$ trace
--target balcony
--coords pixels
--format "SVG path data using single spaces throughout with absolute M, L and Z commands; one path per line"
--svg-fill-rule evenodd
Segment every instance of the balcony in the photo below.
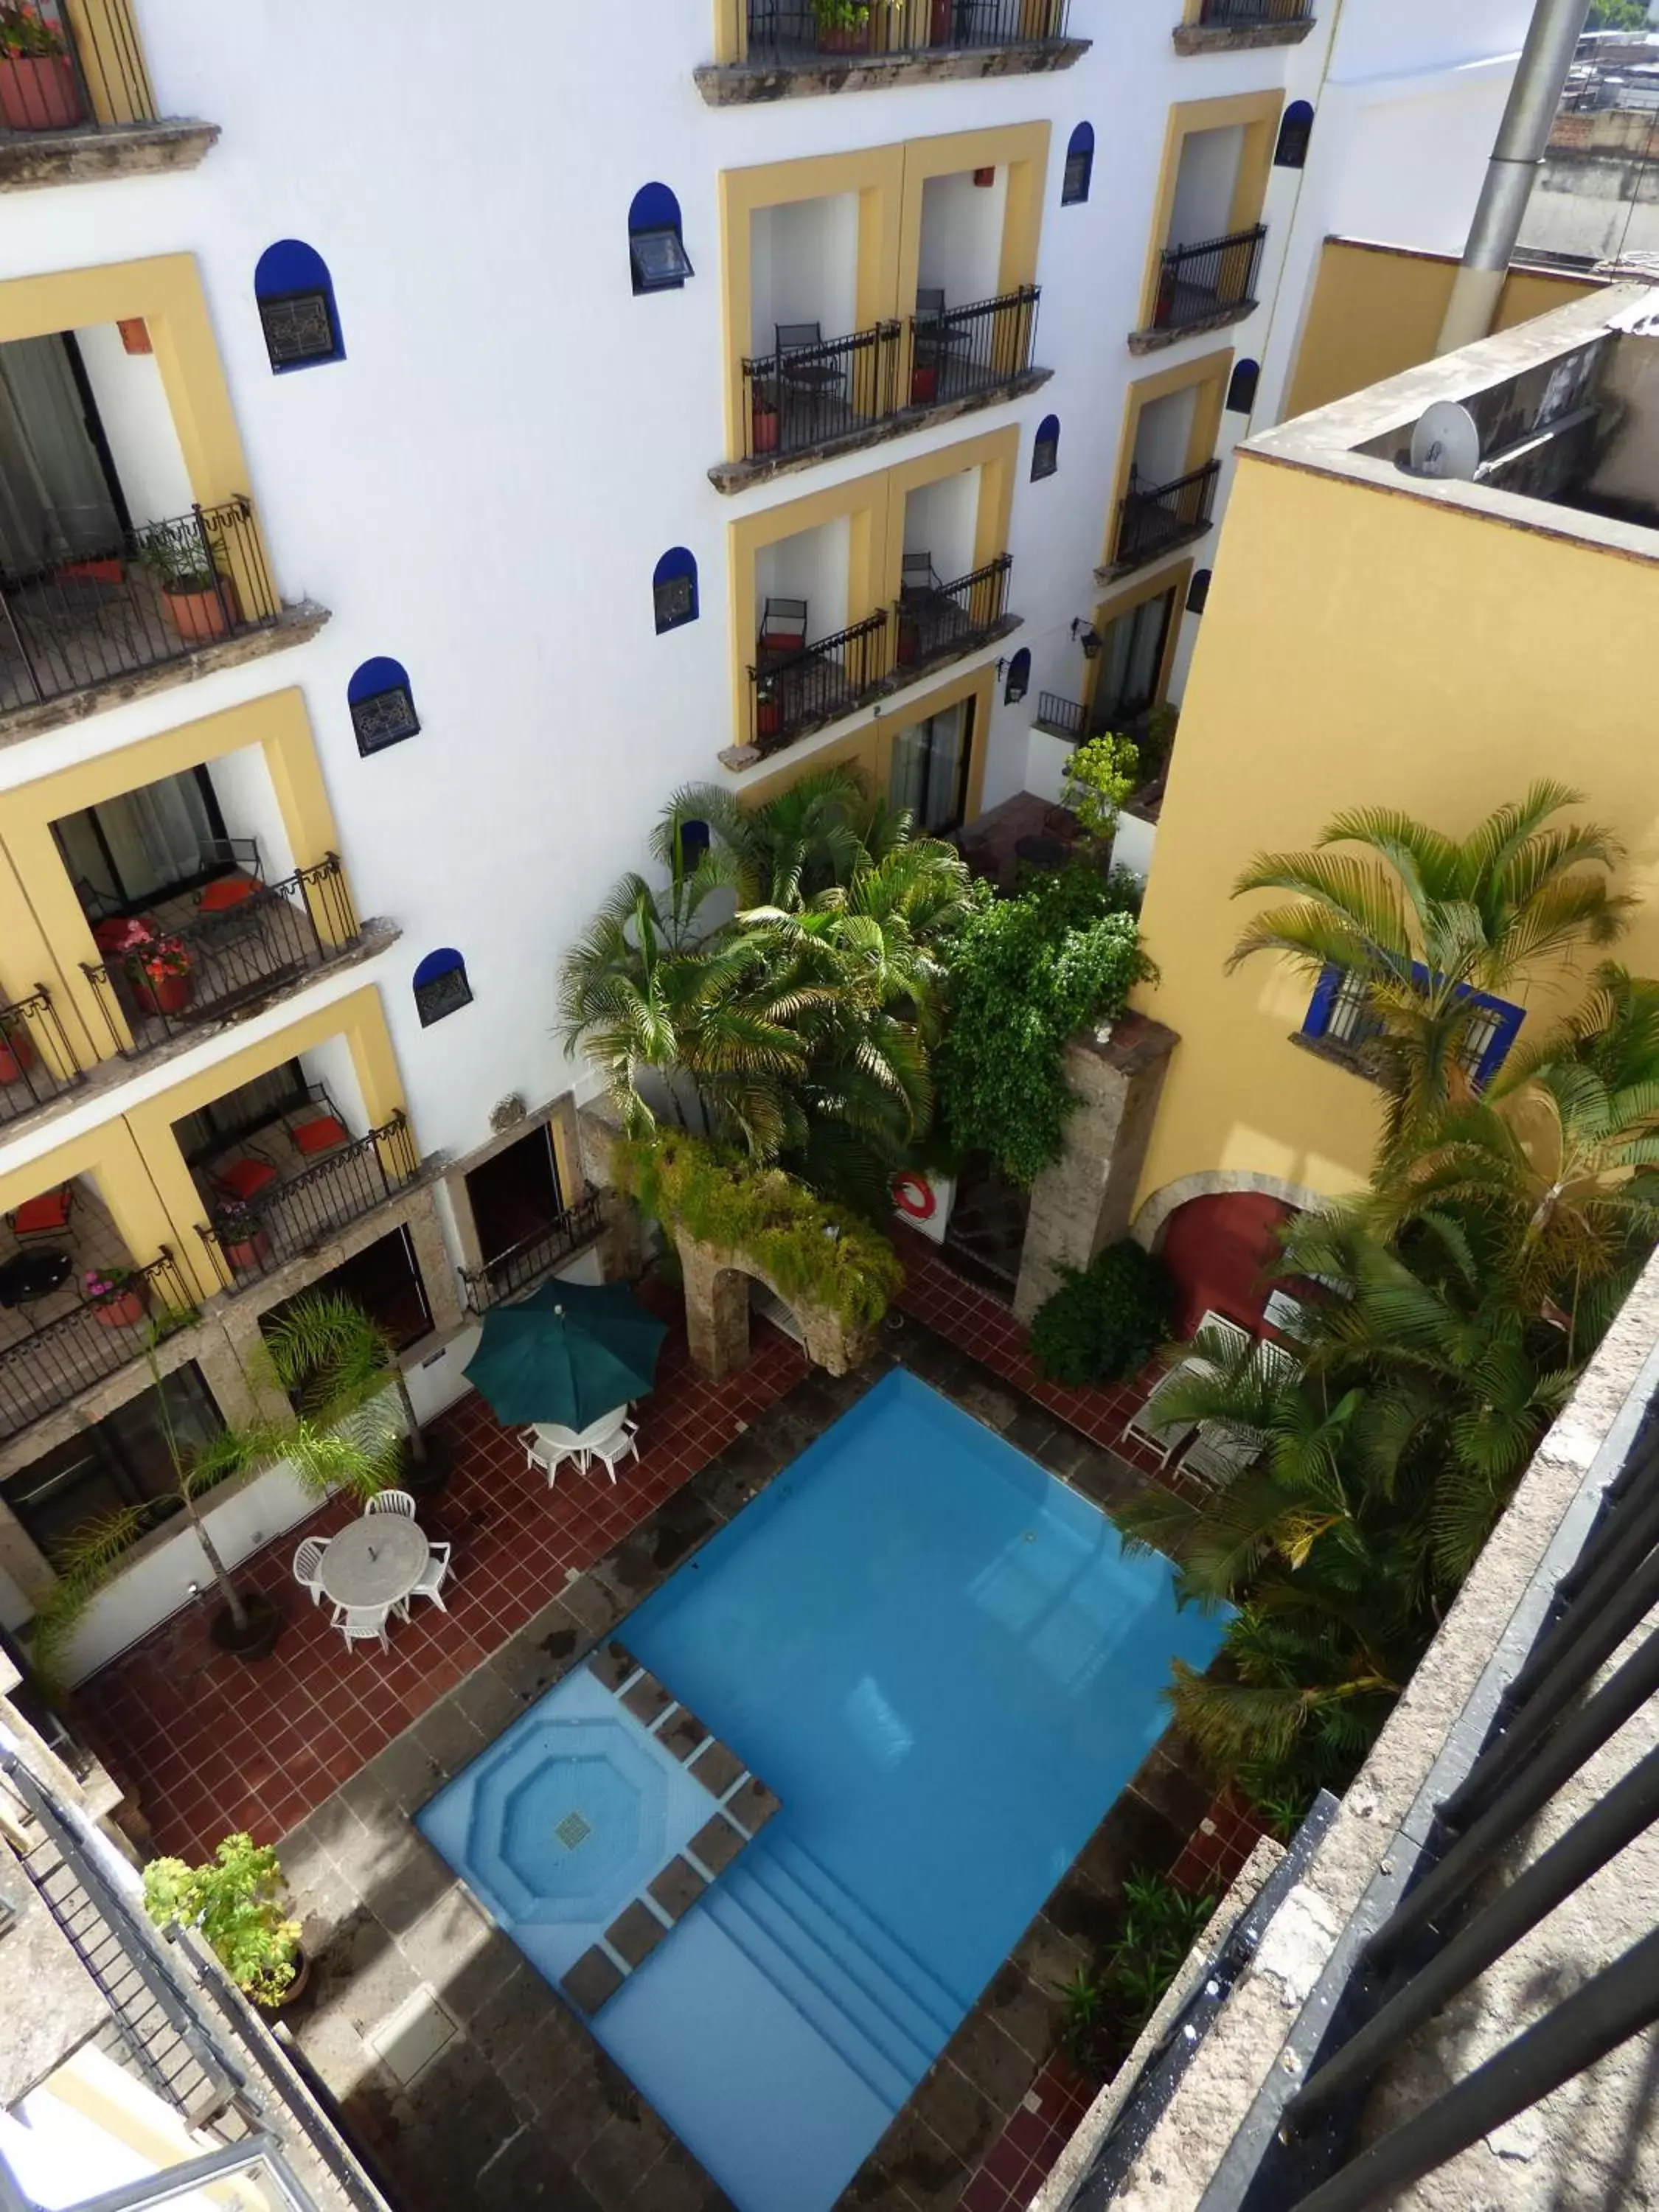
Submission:
M 731 58 L 696 70 L 696 80 L 706 103 L 718 106 L 878 88 L 898 83 L 1030 73 L 1069 68 L 1089 49 L 1090 40 L 1068 36 L 1069 0 L 875 0 L 842 9 L 828 0 L 722 0 L 722 49 Z
M 907 579 L 896 613 L 898 681 L 907 684 L 933 666 L 966 656 L 1002 635 L 1006 623 L 1007 587 L 1012 556 L 1006 554 L 951 582 L 937 582 L 926 574 Z
M 1313 0 L 1201 0 L 1195 20 L 1176 26 L 1172 33 L 1176 52 L 1181 55 L 1299 44 L 1314 28 Z
M 220 135 L 217 126 L 193 121 L 160 119 L 128 0 L 100 0 L 73 11 L 65 0 L 31 0 L 30 21 L 20 27 L 25 50 L 0 54 L 0 191 L 15 191 L 126 173 L 194 167 Z
M 1214 459 L 1200 468 L 1162 484 L 1142 484 L 1131 467 L 1129 491 L 1121 502 L 1112 560 L 1096 571 L 1098 581 L 1110 582 L 1200 538 L 1209 532 L 1221 463 Z
M 107 957 L 99 964 L 82 963 L 103 1027 L 98 1042 L 111 1054 L 136 1060 L 173 1037 L 199 1036 L 205 1025 L 250 1013 L 301 978 L 360 952 L 368 941 L 356 917 L 340 861 L 331 854 L 270 885 L 240 874 L 220 878 L 214 911 L 186 897 L 168 901 L 143 917 L 97 923 L 94 933 Z
M 784 654 L 763 653 L 750 671 L 753 744 L 758 756 L 765 757 L 815 730 L 851 714 L 884 689 L 890 667 L 888 616 L 883 609 L 823 639 Z
M 78 1087 L 85 1079 L 49 990 L 43 985 L 23 999 L 0 1002 L 0 1129 L 3 1129 Z
M 1249 228 L 1194 246 L 1178 245 L 1163 252 L 1152 324 L 1129 337 L 1130 350 L 1140 355 L 1166 346 L 1182 336 L 1221 327 L 1246 317 L 1257 305 L 1255 293 L 1266 234 L 1266 225 L 1257 224 Z
M 210 1161 L 197 1171 L 212 1211 L 201 1232 L 226 1290 L 233 1290 L 317 1250 L 352 1223 L 366 1217 L 416 1180 L 421 1169 L 407 1121 L 401 1113 L 355 1140 L 323 1093 L 318 1092 L 312 1112 L 303 1120 L 291 1114 L 259 1131 L 257 1139 L 245 1133 L 235 1139 L 234 1158 Z M 318 1158 L 310 1133 L 334 1147 Z M 252 1192 L 247 1197 L 233 1194 L 237 1182 Z
M 556 1220 L 477 1269 L 460 1270 L 465 1304 L 471 1314 L 481 1316 L 493 1306 L 508 1303 L 536 1286 L 600 1233 L 603 1224 L 602 1194 L 595 1191 L 560 1213 Z
M 719 465 L 708 472 L 717 489 L 728 493 L 808 463 L 870 446 L 1036 389 L 1052 373 L 1032 366 L 1040 287 L 1026 285 L 994 299 L 916 314 L 907 325 L 896 319 L 842 338 L 789 345 L 743 361 L 742 428 L 745 447 L 742 461 Z

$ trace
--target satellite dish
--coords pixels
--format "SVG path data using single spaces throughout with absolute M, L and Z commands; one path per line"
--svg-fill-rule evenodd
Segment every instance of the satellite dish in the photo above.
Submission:
M 1410 464 L 1413 472 L 1428 477 L 1473 479 L 1480 460 L 1480 433 L 1468 409 L 1451 400 L 1431 403 L 1414 428 L 1410 447 Z

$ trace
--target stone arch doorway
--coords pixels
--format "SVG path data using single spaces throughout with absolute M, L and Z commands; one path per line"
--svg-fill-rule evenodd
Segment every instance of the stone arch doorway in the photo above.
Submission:
M 1178 1284 L 1177 1334 L 1190 1336 L 1204 1311 L 1213 1310 L 1256 1333 L 1263 1325 L 1266 1304 L 1273 1286 L 1266 1279 L 1279 1255 L 1277 1231 L 1297 1212 L 1316 1209 L 1323 1202 L 1318 1194 L 1274 1177 L 1219 1174 L 1187 1177 L 1158 1193 L 1140 1209 L 1133 1231 L 1139 1242 L 1161 1254 Z
M 859 1364 L 868 1351 L 868 1340 L 848 1329 L 836 1315 L 801 1297 L 789 1296 L 744 1253 L 718 1249 L 678 1232 L 674 1240 L 682 1264 L 689 1353 L 695 1366 L 710 1380 L 720 1381 L 745 1365 L 750 1356 L 750 1280 L 761 1283 L 799 1322 L 801 1344 L 810 1361 L 833 1375 L 845 1375 Z

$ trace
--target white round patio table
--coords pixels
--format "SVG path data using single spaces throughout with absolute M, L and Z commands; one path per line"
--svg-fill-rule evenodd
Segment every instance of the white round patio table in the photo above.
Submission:
M 364 1515 L 328 1541 L 318 1573 L 323 1593 L 336 1605 L 368 1609 L 389 1608 L 410 1594 L 429 1558 L 429 1540 L 416 1522 L 400 1515 Z

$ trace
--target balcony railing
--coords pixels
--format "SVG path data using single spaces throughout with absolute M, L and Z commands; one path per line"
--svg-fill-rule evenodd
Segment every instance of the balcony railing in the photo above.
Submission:
M 82 11 L 78 21 L 64 0 L 29 0 L 41 28 L 33 42 L 45 50 L 0 62 L 0 137 L 100 127 L 105 120 L 128 124 L 155 121 L 156 108 L 140 45 L 125 0 L 108 0 Z
M 333 854 L 276 884 L 258 886 L 239 903 L 173 927 L 155 924 L 149 941 L 83 967 L 105 1024 L 109 1053 L 137 1058 L 168 1036 L 190 1032 L 202 1024 L 248 1011 L 285 984 L 341 957 L 360 943 L 362 933 L 340 862 Z
M 1057 42 L 1066 38 L 1070 0 L 873 0 L 859 21 L 839 25 L 826 20 L 833 11 L 815 7 L 810 0 L 747 0 L 747 45 L 750 61 L 799 62 L 817 58 L 848 59 L 870 55 L 902 55 L 954 49 L 993 49 L 1018 45 Z
M 1086 703 L 1047 691 L 1039 691 L 1038 706 L 1033 726 L 1048 733 L 1074 743 L 1080 743 L 1087 732 L 1089 712 Z
M 1166 250 L 1161 257 L 1159 281 L 1152 326 L 1153 330 L 1179 330 L 1226 314 L 1237 314 L 1253 307 L 1267 227 L 1258 224 L 1249 229 L 1194 246 L 1181 246 Z
M 952 582 L 907 592 L 896 608 L 896 661 L 901 671 L 917 670 L 937 659 L 959 657 L 990 640 L 1006 612 L 1007 585 L 1012 557 L 1006 553 L 980 568 Z
M 1040 287 L 1030 284 L 994 299 L 914 317 L 909 401 L 915 407 L 946 404 L 996 386 L 1031 369 Z
M 745 459 L 755 459 L 807 451 L 894 415 L 898 406 L 902 325 L 892 320 L 864 331 L 811 345 L 780 348 L 774 354 L 743 360 Z
M 1201 0 L 1198 20 L 1204 27 L 1249 29 L 1311 22 L 1313 0 Z
M 120 1285 L 120 1297 L 98 1301 L 87 1299 L 0 1352 L 0 1439 L 15 1435 L 141 1356 L 146 1331 L 194 1317 L 194 1300 L 171 1254 L 164 1247 L 159 1258 Z
M 270 625 L 279 611 L 252 504 L 240 497 L 221 506 L 127 531 L 111 542 L 76 532 L 71 518 L 55 518 L 40 560 L 27 572 L 0 576 L 0 713 L 22 708 L 185 658 L 216 641 Z
M 85 1079 L 48 989 L 43 984 L 24 1000 L 0 1002 L 0 1127 L 21 1118 L 39 1106 L 79 1085 Z
M 776 750 L 804 733 L 853 712 L 880 687 L 889 673 L 890 650 L 887 612 L 880 609 L 863 621 L 787 656 L 764 660 L 750 669 L 754 743 L 763 755 Z
M 474 1314 L 482 1315 L 492 1306 L 507 1303 L 542 1282 L 582 1246 L 598 1236 L 604 1224 L 601 1194 L 595 1191 L 562 1212 L 554 1223 L 476 1269 L 460 1271 L 465 1306 Z
M 419 1173 L 419 1162 L 406 1119 L 400 1112 L 385 1124 L 251 1200 L 217 1209 L 200 1232 L 227 1288 L 275 1270 L 316 1248 L 351 1223 L 366 1216 L 407 1186 Z
M 1220 462 L 1213 459 L 1198 469 L 1162 485 L 1146 486 L 1137 482 L 1132 467 L 1130 489 L 1121 503 L 1112 566 L 1115 569 L 1141 565 L 1203 534 L 1211 526 Z

